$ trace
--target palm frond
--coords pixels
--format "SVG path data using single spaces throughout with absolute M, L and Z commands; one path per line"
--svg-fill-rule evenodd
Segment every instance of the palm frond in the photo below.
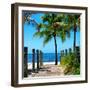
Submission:
M 44 37 L 43 46 L 44 46 L 52 39 L 52 35 L 49 35 Z
M 32 36 L 35 37 L 40 37 L 41 38 L 46 36 L 51 35 L 50 31 L 46 30 L 41 30 L 43 31 L 37 32 Z
M 77 21 L 79 20 L 77 20 L 79 16 L 74 14 L 62 14 L 50 13 L 46 13 L 46 15 L 45 13 L 43 17 L 42 15 L 42 19 L 43 23 L 39 23 L 38 26 L 38 27 L 40 30 L 40 32 L 37 32 L 33 35 L 36 36 L 37 36 L 41 38 L 42 37 L 44 37 L 44 44 L 48 43 L 49 40 L 55 35 L 58 37 L 60 37 L 63 43 L 65 41 L 68 36 L 69 39 L 70 35 L 70 30 L 74 27 L 74 23 L 79 23 Z
M 39 38 L 43 37 L 43 32 L 37 32 L 32 36 L 35 37 L 39 37 Z
M 63 29 L 60 33 L 60 36 L 63 43 L 66 39 L 66 35 Z

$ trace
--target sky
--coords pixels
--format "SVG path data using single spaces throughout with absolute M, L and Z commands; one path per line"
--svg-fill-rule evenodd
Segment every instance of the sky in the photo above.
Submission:
M 43 45 L 43 38 L 36 37 L 38 38 L 34 37 L 33 36 L 36 31 L 37 33 L 37 29 L 33 26 L 30 24 L 24 23 L 24 47 L 28 47 L 28 53 L 31 53 L 33 48 L 35 48 L 37 51 L 37 49 L 41 50 L 45 53 L 54 53 L 55 51 L 54 46 L 55 48 L 54 43 L 54 39 L 52 38 L 53 39 L 44 46 Z M 61 39 L 57 37 L 57 49 L 59 54 L 61 50 L 70 49 L 68 48 L 73 48 L 73 38 L 74 40 L 73 35 L 73 31 L 69 32 L 72 33 L 69 35 L 71 35 L 69 39 L 68 37 L 65 41 L 65 42 L 62 43 Z M 37 14 L 32 14 L 31 18 L 33 18 L 37 23 L 41 23 L 42 22 L 41 17 L 42 16 L 45 14 L 41 13 L 35 13 Z M 80 34 L 79 29 L 76 34 L 76 45 L 79 46 L 80 46 Z

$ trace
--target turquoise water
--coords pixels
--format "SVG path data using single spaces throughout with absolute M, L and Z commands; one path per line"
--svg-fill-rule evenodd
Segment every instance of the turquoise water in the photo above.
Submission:
M 43 56 L 43 62 L 55 62 L 55 53 L 44 53 Z M 32 54 L 28 54 L 28 62 L 32 62 Z M 60 53 L 58 53 L 58 62 L 60 62 Z M 35 63 L 37 61 L 36 57 L 38 56 L 36 54 L 35 56 Z

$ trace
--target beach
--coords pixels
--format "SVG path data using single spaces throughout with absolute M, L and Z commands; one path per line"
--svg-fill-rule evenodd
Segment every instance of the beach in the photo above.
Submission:
M 44 62 L 43 65 L 46 65 L 55 64 L 55 62 Z M 32 63 L 28 63 L 28 69 L 32 69 Z M 37 68 L 37 63 L 35 63 L 35 68 Z M 60 64 L 60 62 L 57 63 Z
M 63 67 L 59 65 L 55 65 L 55 62 L 48 62 L 50 63 L 46 62 L 42 65 L 44 66 L 41 66 L 39 70 L 37 71 L 36 67 L 37 63 L 35 63 L 35 66 L 36 72 L 32 72 L 27 76 L 30 77 L 37 77 L 50 76 L 64 76 L 64 71 Z M 31 70 L 32 68 L 32 67 L 31 63 L 28 63 L 28 70 Z

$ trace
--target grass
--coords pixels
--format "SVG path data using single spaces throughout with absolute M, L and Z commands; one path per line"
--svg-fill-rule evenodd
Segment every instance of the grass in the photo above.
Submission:
M 60 65 L 62 65 L 65 69 L 64 70 L 64 74 L 67 75 L 79 75 L 80 73 L 80 61 L 79 63 L 80 59 L 81 58 L 76 58 L 76 54 L 74 53 L 70 53 L 72 54 L 69 54 L 65 56 L 61 57 L 61 60 Z

